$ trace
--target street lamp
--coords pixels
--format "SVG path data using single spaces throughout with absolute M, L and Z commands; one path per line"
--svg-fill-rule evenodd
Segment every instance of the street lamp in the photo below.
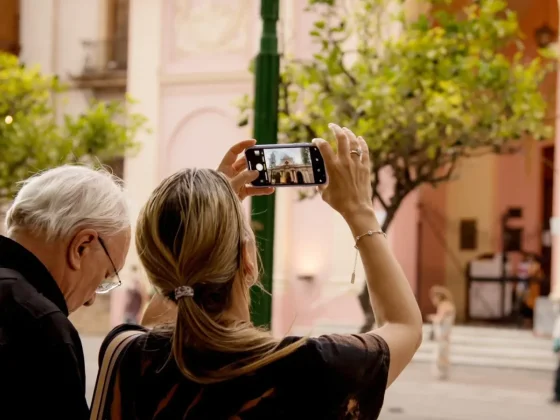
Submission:
M 255 65 L 254 133 L 254 137 L 259 143 L 270 144 L 277 142 L 279 69 L 279 59 L 277 31 L 276 27 L 279 15 L 279 0 L 261 0 L 261 15 L 263 26 L 260 44 L 260 48 Z M 252 197 L 253 228 L 255 232 L 263 266 L 264 273 L 261 280 L 265 291 L 253 287 L 252 296 L 252 319 L 255 325 L 264 326 L 270 326 L 272 314 L 272 288 L 275 202 L 274 195 L 258 197 Z

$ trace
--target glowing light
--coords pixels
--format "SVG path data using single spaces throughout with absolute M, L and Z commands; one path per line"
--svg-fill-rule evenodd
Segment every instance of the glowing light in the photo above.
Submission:
M 7 124 L 11 124 L 13 121 L 13 117 L 9 115 L 5 117 L 5 123 Z

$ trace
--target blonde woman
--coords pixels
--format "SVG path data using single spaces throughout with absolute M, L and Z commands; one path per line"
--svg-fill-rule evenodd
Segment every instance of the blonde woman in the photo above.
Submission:
M 430 297 L 433 304 L 436 308 L 436 313 L 428 316 L 433 325 L 433 334 L 436 345 L 434 370 L 434 374 L 438 379 L 443 380 L 448 379 L 450 364 L 450 341 L 451 331 L 455 321 L 456 311 L 451 292 L 446 287 L 440 286 L 433 286 L 430 291 Z
M 410 286 L 381 232 L 371 203 L 370 162 L 366 142 L 348 130 L 332 125 L 338 144 L 338 155 L 325 140 L 316 140 L 326 163 L 330 185 L 321 188 L 322 198 L 345 218 L 354 237 L 363 262 L 379 329 L 362 334 L 352 335 L 329 335 L 316 338 L 288 337 L 278 341 L 269 332 L 255 327 L 250 320 L 250 288 L 259 282 L 255 239 L 238 197 L 244 198 L 244 185 L 236 181 L 240 170 L 232 171 L 232 182 L 216 171 L 205 169 L 186 169 L 165 179 L 151 195 L 138 220 L 135 240 L 140 258 L 150 280 L 158 292 L 145 315 L 145 324 L 160 324 L 168 318 L 172 323 L 157 326 L 136 338 L 126 350 L 107 400 L 109 408 L 104 418 L 147 419 L 374 419 L 378 417 L 386 389 L 409 363 L 421 340 L 421 315 Z M 120 333 L 135 326 L 120 326 L 107 337 L 101 351 Z M 245 183 L 256 177 L 248 174 Z

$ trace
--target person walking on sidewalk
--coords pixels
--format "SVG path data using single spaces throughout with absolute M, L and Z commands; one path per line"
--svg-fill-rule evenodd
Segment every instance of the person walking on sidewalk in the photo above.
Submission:
M 551 402 L 555 404 L 560 404 L 560 296 L 556 296 L 554 304 L 555 308 L 556 318 L 553 331 L 553 350 L 557 356 L 558 360 L 558 365 L 555 376 L 554 395 Z
M 131 269 L 132 273 L 131 284 L 126 289 L 124 312 L 124 322 L 131 324 L 138 324 L 140 320 L 141 312 L 148 299 L 145 287 L 140 277 L 140 273 L 137 265 L 133 265 Z
M 441 286 L 433 286 L 430 291 L 430 296 L 433 304 L 436 308 L 436 313 L 428 316 L 433 325 L 433 334 L 436 344 L 434 358 L 434 375 L 441 380 L 445 380 L 449 378 L 450 362 L 450 343 L 451 331 L 455 321 L 456 311 L 452 295 L 448 288 Z

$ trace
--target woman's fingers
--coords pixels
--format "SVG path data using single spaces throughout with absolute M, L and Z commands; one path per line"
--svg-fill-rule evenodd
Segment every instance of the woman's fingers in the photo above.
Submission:
M 236 175 L 243 170 L 247 168 L 247 161 L 246 156 L 243 156 L 239 158 L 235 162 L 232 167 L 235 172 L 235 176 Z
M 246 149 L 255 145 L 257 140 L 252 139 L 248 139 L 237 143 L 230 148 L 226 153 L 219 166 L 217 170 L 223 173 L 227 176 L 231 177 L 236 175 L 232 171 L 233 166 L 238 159 L 238 155 Z
M 327 168 L 332 167 L 336 159 L 336 156 L 332 148 L 328 142 L 321 138 L 317 138 L 312 141 L 316 146 L 319 150 Z
M 338 125 L 331 123 L 329 127 L 335 135 L 337 141 L 338 147 L 338 154 L 339 158 L 349 158 L 350 151 L 349 142 L 345 132 Z
M 360 160 L 363 151 L 362 151 L 359 143 L 357 138 L 353 132 L 349 129 L 345 127 L 342 129 L 346 135 L 347 138 L 349 143 L 350 155 L 353 159 Z
M 370 165 L 370 161 L 369 148 L 364 138 L 360 136 L 359 135 L 358 140 L 359 146 L 361 149 L 363 153 L 362 158 L 362 162 L 368 169 L 369 170 L 371 169 Z
M 273 193 L 274 193 L 275 189 L 274 187 L 261 187 L 245 186 L 245 196 L 258 196 L 269 195 Z
M 252 171 L 244 170 L 235 176 L 230 182 L 234 190 L 237 194 L 240 200 L 244 199 L 248 196 L 257 196 L 268 195 L 272 194 L 276 190 L 272 187 L 254 187 L 249 184 L 259 177 L 259 171 Z
M 258 178 L 259 172 L 257 171 L 243 171 L 231 179 L 230 182 L 234 190 L 234 191 L 238 192 L 244 187 L 251 182 Z

